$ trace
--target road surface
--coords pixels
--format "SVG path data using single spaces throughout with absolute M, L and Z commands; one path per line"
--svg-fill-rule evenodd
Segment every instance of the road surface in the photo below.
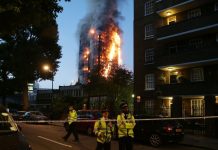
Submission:
M 87 136 L 83 134 L 79 134 L 80 139 L 80 143 L 74 142 L 73 141 L 74 137 L 72 136 L 65 142 L 62 138 L 65 134 L 66 133 L 63 127 L 51 125 L 39 125 L 22 123 L 20 125 L 22 129 L 23 134 L 24 134 L 31 145 L 33 150 L 85 150 L 95 150 L 96 144 L 96 139 L 93 135 L 93 137 Z M 151 146 L 140 143 L 135 143 L 134 145 L 134 149 L 137 150 L 189 150 L 202 150 L 202 149 L 194 147 L 190 147 L 178 144 L 170 144 L 164 145 L 158 148 L 151 147 Z M 115 141 L 112 141 L 111 148 L 113 150 L 118 150 L 118 143 L 115 139 Z

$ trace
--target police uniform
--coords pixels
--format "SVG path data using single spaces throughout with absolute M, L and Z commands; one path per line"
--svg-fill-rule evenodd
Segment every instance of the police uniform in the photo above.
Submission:
M 111 142 L 112 134 L 114 129 L 111 123 L 112 122 L 107 121 L 106 118 L 102 117 L 97 121 L 95 123 L 94 128 L 94 132 L 97 137 L 97 145 L 96 150 L 110 150 L 111 146 Z
M 69 137 L 72 132 L 75 138 L 75 141 L 79 141 L 78 132 L 77 134 L 76 128 L 77 114 L 77 112 L 73 109 L 71 110 L 69 110 L 68 118 L 67 118 L 69 126 L 69 129 L 67 133 L 67 134 L 62 138 L 66 141 Z
M 135 121 L 134 116 L 130 113 L 129 112 L 127 113 L 123 112 L 117 116 L 117 124 L 118 130 L 119 146 L 119 150 L 132 150 L 133 148 L 133 144 L 134 132 L 133 130 L 136 124 Z M 129 106 L 125 103 L 124 103 L 120 105 L 121 109 L 123 109 Z

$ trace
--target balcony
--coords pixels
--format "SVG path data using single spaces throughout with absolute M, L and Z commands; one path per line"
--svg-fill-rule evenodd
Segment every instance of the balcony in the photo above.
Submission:
M 192 8 L 197 7 L 200 5 L 204 5 L 202 4 L 207 3 L 213 0 L 200 0 L 202 1 L 196 0 L 160 0 L 162 1 L 158 1 L 155 6 L 156 8 L 156 12 L 162 17 L 166 17 L 166 15 L 168 11 L 172 12 L 172 16 L 173 15 L 180 12 L 185 11 Z
M 159 66 L 160 69 L 164 69 L 162 68 L 171 66 L 179 68 L 184 68 L 198 66 L 206 64 L 217 63 L 218 61 L 218 57 L 217 59 L 218 53 L 218 49 L 217 51 L 218 45 L 218 44 L 215 44 L 208 47 L 206 47 L 199 49 L 189 49 L 185 52 L 181 52 L 174 55 L 168 55 L 163 56 L 161 55 L 157 56 L 156 62 L 157 66 Z
M 158 93 L 162 96 L 167 96 L 184 95 L 198 95 L 213 94 L 217 93 L 218 85 L 218 81 L 214 82 L 198 82 L 192 83 L 192 82 L 181 84 L 172 84 L 158 85 L 157 88 Z
M 176 39 L 182 37 L 183 37 L 186 35 L 190 35 L 194 33 L 196 33 L 200 31 L 202 33 L 205 31 L 209 32 L 213 32 L 218 30 L 218 13 L 214 13 L 209 16 L 203 16 L 196 18 L 191 19 L 175 23 L 176 24 L 166 25 L 168 26 L 163 26 L 157 29 L 157 40 L 160 41 L 171 39 Z

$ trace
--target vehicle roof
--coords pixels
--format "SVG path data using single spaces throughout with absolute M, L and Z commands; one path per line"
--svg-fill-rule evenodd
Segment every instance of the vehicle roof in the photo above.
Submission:
M 27 112 L 25 111 L 16 111 L 19 112 Z

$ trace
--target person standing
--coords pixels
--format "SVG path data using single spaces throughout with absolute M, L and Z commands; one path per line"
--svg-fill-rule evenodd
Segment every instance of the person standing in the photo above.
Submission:
M 73 105 L 69 106 L 69 111 L 67 121 L 69 125 L 69 129 L 67 133 L 63 138 L 66 142 L 72 132 L 75 138 L 75 140 L 73 141 L 79 142 L 79 139 L 78 134 L 76 129 L 77 113 L 73 106 L 71 106 Z
M 113 131 L 113 127 L 112 123 L 108 120 L 109 113 L 107 109 L 102 111 L 102 116 L 99 120 L 95 122 L 94 127 L 94 132 L 97 137 L 97 145 L 96 150 L 110 150 L 111 148 L 111 140 Z
M 134 131 L 133 130 L 136 124 L 135 121 L 134 116 L 129 112 L 128 105 L 128 104 L 124 102 L 120 104 L 121 113 L 117 116 L 117 120 L 118 134 L 119 150 L 132 150 L 133 148 Z

